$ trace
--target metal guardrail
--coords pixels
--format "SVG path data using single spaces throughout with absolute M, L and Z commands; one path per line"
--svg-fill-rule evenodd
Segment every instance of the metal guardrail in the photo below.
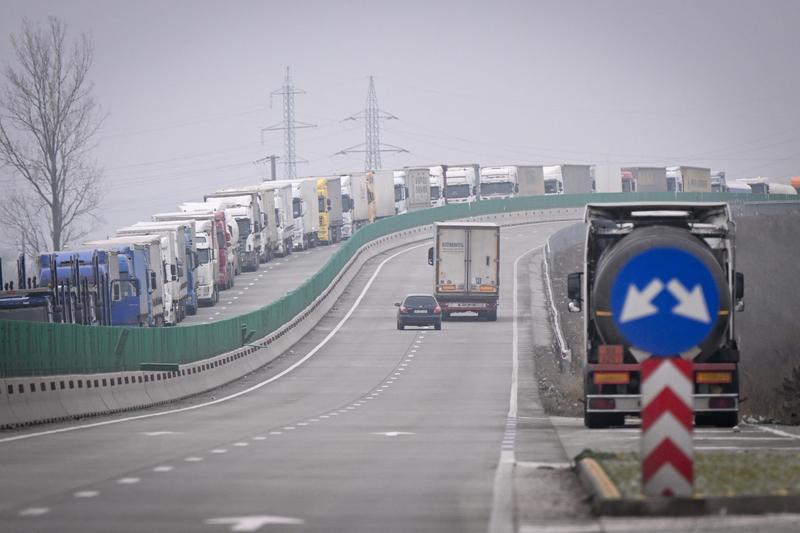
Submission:
M 258 338 L 274 332 L 313 302 L 335 278 L 338 273 L 362 246 L 384 235 L 441 221 L 491 214 L 536 210 L 580 207 L 590 202 L 653 201 L 727 201 L 731 203 L 796 200 L 797 197 L 717 193 L 601 193 L 595 194 L 525 197 L 449 205 L 386 218 L 361 228 L 311 277 L 285 296 L 258 310 L 214 323 L 174 328 L 135 328 L 9 321 L 0 321 L 0 377 L 13 377 L 75 373 L 117 372 L 139 369 L 142 363 L 163 364 L 184 364 L 197 361 L 241 347 L 243 325 Z

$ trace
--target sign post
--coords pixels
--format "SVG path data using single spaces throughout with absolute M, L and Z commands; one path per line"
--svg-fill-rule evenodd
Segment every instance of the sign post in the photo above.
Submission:
M 642 435 L 641 441 L 642 485 L 644 494 L 648 496 L 691 496 L 693 487 L 693 397 L 692 362 L 678 358 L 651 357 L 643 362 L 641 373 L 642 383 L 641 387 L 642 399 L 641 423 Z
M 693 254 L 683 249 L 655 246 L 631 258 L 620 270 L 613 284 L 611 297 L 612 313 L 617 328 L 632 347 L 649 355 L 641 364 L 641 412 L 642 426 L 641 451 L 643 492 L 649 496 L 691 496 L 693 488 L 693 364 L 690 358 L 699 351 L 697 347 L 712 331 L 719 308 L 720 294 L 710 269 Z

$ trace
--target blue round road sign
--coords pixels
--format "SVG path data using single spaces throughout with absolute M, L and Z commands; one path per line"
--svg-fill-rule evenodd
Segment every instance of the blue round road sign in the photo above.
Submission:
M 719 310 L 720 296 L 713 274 L 702 261 L 687 251 L 669 247 L 659 247 L 650 249 L 634 257 L 621 268 L 612 286 L 611 299 L 612 315 L 616 326 L 625 339 L 634 347 L 657 356 L 676 356 L 696 346 L 704 340 L 714 327 Z

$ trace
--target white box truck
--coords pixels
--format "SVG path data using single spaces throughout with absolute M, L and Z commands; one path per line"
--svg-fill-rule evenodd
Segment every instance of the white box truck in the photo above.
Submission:
M 454 313 L 470 312 L 491 321 L 496 321 L 499 296 L 500 246 L 500 227 L 495 223 L 459 222 L 435 223 L 434 230 L 434 246 L 428 250 L 428 263 L 434 267 L 434 294 L 441 306 L 444 320 Z
M 545 194 L 544 179 L 544 172 L 542 166 L 532 165 L 517 165 L 517 176 L 518 184 L 516 194 L 518 196 L 540 196 Z
M 410 212 L 431 207 L 431 175 L 429 167 L 406 167 L 404 170 L 405 185 L 407 193 L 407 210 Z
M 394 171 L 379 170 L 373 172 L 374 191 L 375 201 L 375 218 L 378 219 L 396 215 L 394 188 Z

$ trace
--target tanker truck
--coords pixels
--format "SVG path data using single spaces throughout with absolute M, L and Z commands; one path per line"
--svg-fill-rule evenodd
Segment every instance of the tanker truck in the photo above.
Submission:
M 739 350 L 734 329 L 736 314 L 744 310 L 744 276 L 735 271 L 735 228 L 727 203 L 643 202 L 643 203 L 588 204 L 585 213 L 586 230 L 584 271 L 568 274 L 569 312 L 583 312 L 586 359 L 584 369 L 584 423 L 589 429 L 623 425 L 627 416 L 640 414 L 640 364 L 649 357 L 680 357 L 693 362 L 695 424 L 730 428 L 738 423 L 739 399 Z

